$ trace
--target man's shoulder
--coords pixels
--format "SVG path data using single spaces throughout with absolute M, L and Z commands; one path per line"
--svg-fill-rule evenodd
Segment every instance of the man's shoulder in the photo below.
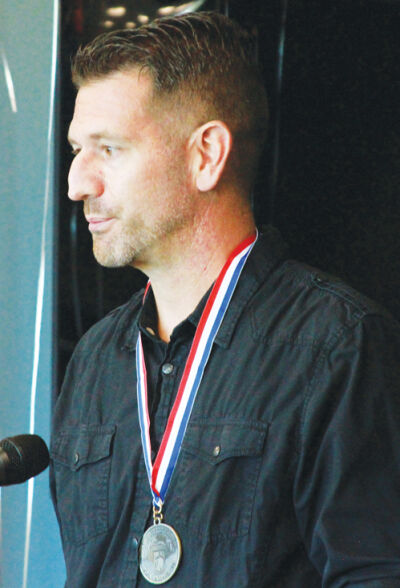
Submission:
M 386 310 L 367 296 L 358 291 L 343 279 L 325 271 L 312 266 L 304 262 L 291 258 L 290 250 L 276 227 L 269 225 L 260 228 L 260 244 L 255 248 L 254 265 L 251 271 L 262 286 L 256 299 L 262 309 L 265 305 L 265 300 L 271 298 L 275 304 L 280 299 L 283 304 L 296 305 L 296 312 L 303 308 L 308 314 L 311 306 L 315 312 L 325 312 L 329 309 L 335 317 L 335 311 L 345 311 L 356 317 L 368 314 L 375 314 L 390 315 Z
M 277 336 L 293 340 L 306 337 L 313 341 L 325 339 L 335 333 L 354 328 L 369 317 L 373 317 L 380 321 L 398 326 L 397 322 L 387 310 L 367 296 L 360 292 L 340 278 L 296 260 L 286 259 L 276 267 L 257 293 L 253 300 L 252 309 L 256 331 L 263 337 Z
M 309 301 L 315 305 L 318 310 L 325 310 L 327 305 L 345 309 L 353 316 L 357 317 L 369 314 L 379 314 L 388 315 L 389 313 L 380 305 L 372 299 L 355 288 L 348 282 L 342 278 L 330 273 L 314 267 L 302 262 L 290 259 L 286 261 L 282 269 L 288 278 L 289 286 L 297 295 L 305 297 L 305 301 Z

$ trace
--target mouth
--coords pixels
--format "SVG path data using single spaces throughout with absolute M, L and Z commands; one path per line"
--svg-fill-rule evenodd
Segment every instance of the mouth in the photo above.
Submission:
M 101 232 L 107 230 L 114 220 L 114 217 L 97 217 L 91 216 L 86 218 L 87 222 L 89 223 L 88 227 L 90 232 L 94 233 Z

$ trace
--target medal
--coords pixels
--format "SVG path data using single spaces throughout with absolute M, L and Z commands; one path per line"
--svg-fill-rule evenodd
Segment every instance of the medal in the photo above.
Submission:
M 168 581 L 175 573 L 179 565 L 182 551 L 179 537 L 174 529 L 170 526 L 162 522 L 163 515 L 160 508 L 153 507 L 154 519 L 154 523 L 144 534 L 141 542 L 139 556 L 141 573 L 146 580 L 153 584 L 162 584 Z
M 140 551 L 140 569 L 144 577 L 153 584 L 161 584 L 168 581 L 177 570 L 181 556 L 181 544 L 178 536 L 174 529 L 161 521 L 163 517 L 161 510 L 178 457 L 194 403 L 213 344 L 239 279 L 242 270 L 258 235 L 257 233 L 251 237 L 246 239 L 232 252 L 220 273 L 212 289 L 198 324 L 179 386 L 175 402 L 174 402 L 154 465 L 151 458 L 150 423 L 147 394 L 147 376 L 140 331 L 136 346 L 137 385 L 138 410 L 144 458 L 153 501 L 154 524 L 145 533 L 142 539 Z M 150 283 L 148 283 L 144 296 L 146 296 Z

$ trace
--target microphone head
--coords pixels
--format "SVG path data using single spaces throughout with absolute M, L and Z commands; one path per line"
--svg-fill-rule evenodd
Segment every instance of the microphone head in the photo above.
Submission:
M 0 450 L 3 457 L 5 453 L 7 457 L 7 463 L 3 469 L 0 479 L 1 486 L 21 483 L 42 472 L 49 465 L 49 452 L 46 444 L 40 436 L 32 434 L 23 434 L 17 436 L 6 438 L 0 441 Z

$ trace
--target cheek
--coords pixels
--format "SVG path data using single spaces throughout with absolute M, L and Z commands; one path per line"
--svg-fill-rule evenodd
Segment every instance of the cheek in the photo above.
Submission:
M 157 195 L 161 198 L 167 199 L 175 193 L 179 194 L 180 187 L 184 179 L 183 176 L 181 163 L 176 161 L 173 162 L 168 158 L 160 156 L 161 157 L 154 157 L 146 166 L 142 171 L 143 172 L 140 176 L 140 183 L 144 191 L 156 199 Z
M 189 190 L 190 181 L 186 163 L 186 155 L 183 149 L 179 151 L 175 146 L 167 146 L 163 149 L 153 143 L 147 147 L 141 157 L 130 158 L 119 162 L 118 167 L 107 169 L 107 185 L 114 202 L 118 202 L 127 214 L 136 213 L 142 211 L 147 214 L 151 214 L 153 208 L 168 207 Z

